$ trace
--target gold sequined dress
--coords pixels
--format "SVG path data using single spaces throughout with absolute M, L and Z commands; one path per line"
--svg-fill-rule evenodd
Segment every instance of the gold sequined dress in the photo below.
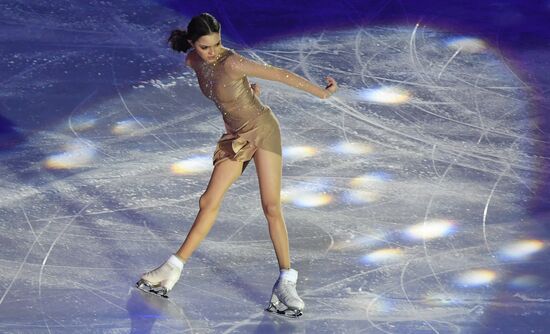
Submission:
M 258 148 L 260 148 L 281 155 L 281 139 L 279 122 L 269 107 L 263 104 L 253 92 L 247 77 L 251 76 L 269 80 L 278 81 L 316 95 L 322 94 L 323 90 L 303 78 L 289 71 L 265 64 L 260 64 L 243 57 L 230 49 L 224 49 L 214 63 L 205 63 L 196 55 L 190 65 L 196 73 L 201 91 L 205 96 L 213 101 L 221 112 L 225 125 L 226 131 L 218 141 L 213 157 L 214 166 L 227 159 L 243 162 L 243 172 Z

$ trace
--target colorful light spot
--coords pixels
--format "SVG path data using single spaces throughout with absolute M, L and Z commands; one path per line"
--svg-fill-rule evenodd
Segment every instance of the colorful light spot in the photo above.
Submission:
M 139 122 L 135 120 L 124 120 L 126 121 L 121 121 L 116 123 L 113 127 L 112 129 L 112 133 L 118 135 L 130 135 L 134 133 L 138 130 L 142 128 Z
M 471 270 L 461 274 L 457 277 L 456 282 L 461 285 L 467 287 L 471 287 L 478 286 L 487 285 L 493 282 L 497 278 L 497 274 L 493 271 L 485 269 L 479 269 L 477 270 Z
M 449 39 L 446 43 L 448 47 L 452 49 L 459 50 L 462 52 L 471 53 L 478 53 L 483 51 L 487 49 L 486 43 L 482 40 L 477 38 L 469 37 L 457 37 L 455 38 Z
M 366 264 L 369 263 L 384 263 L 396 261 L 400 259 L 403 255 L 403 251 L 398 248 L 387 248 L 385 249 L 381 249 L 370 253 L 362 257 L 361 262 Z
M 70 119 L 69 124 L 70 128 L 74 130 L 75 131 L 82 131 L 90 129 L 94 127 L 97 121 L 93 118 L 85 116 L 81 116 Z
M 374 149 L 373 149 L 372 145 L 367 144 L 363 143 L 357 143 L 343 142 L 334 147 L 333 150 L 336 152 L 346 154 L 363 155 L 367 154 L 372 153 Z
M 537 240 L 523 240 L 504 246 L 499 252 L 502 258 L 510 260 L 517 260 L 528 259 L 532 255 L 542 250 L 545 245 L 543 241 Z
M 362 90 L 359 94 L 361 99 L 370 102 L 384 104 L 389 104 L 393 105 L 402 104 L 408 102 L 411 98 L 411 93 L 401 88 L 395 87 L 381 87 L 379 88 Z
M 289 147 L 285 147 L 282 153 L 285 158 L 294 159 L 302 159 L 311 157 L 317 154 L 317 150 L 313 147 L 309 146 L 293 146 Z
M 88 166 L 94 159 L 96 152 L 95 148 L 89 143 L 87 144 L 81 141 L 76 141 L 65 145 L 64 152 L 50 156 L 44 162 L 44 166 L 49 169 L 70 169 Z
M 185 175 L 196 174 L 206 172 L 212 170 L 212 160 L 210 156 L 198 156 L 176 162 L 171 165 L 171 173 L 178 175 Z
M 327 188 L 326 184 L 320 180 L 317 183 L 314 179 L 310 182 L 290 188 L 286 188 L 281 191 L 281 201 L 285 203 L 291 203 L 294 205 L 301 207 L 317 207 L 329 204 L 332 200 L 332 196 L 326 193 L 325 189 Z
M 422 239 L 424 240 L 437 238 L 446 236 L 453 232 L 454 228 L 454 223 L 448 220 L 443 220 L 437 219 L 435 220 L 429 220 L 422 223 L 417 224 L 407 229 L 406 233 L 409 238 L 414 239 Z
M 358 204 L 373 203 L 379 200 L 381 196 L 378 192 L 373 191 L 361 190 L 349 190 L 343 194 L 344 201 L 354 204 Z
M 332 201 L 332 197 L 330 195 L 321 193 L 304 193 L 297 197 L 292 200 L 293 204 L 300 207 L 316 207 L 323 206 L 328 204 Z
M 367 187 L 378 186 L 383 183 L 389 180 L 389 178 L 388 174 L 381 172 L 373 172 L 375 173 L 371 173 L 358 177 L 354 178 L 350 181 L 350 185 L 353 187 Z

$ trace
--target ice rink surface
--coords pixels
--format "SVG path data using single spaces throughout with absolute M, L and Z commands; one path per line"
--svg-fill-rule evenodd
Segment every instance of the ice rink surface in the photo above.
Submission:
M 293 265 L 299 272 L 298 290 L 306 303 L 305 316 L 289 320 L 263 311 L 279 271 L 260 203 L 257 177 L 252 163 L 228 192 L 215 227 L 185 267 L 182 277 L 167 300 L 140 292 L 133 287 L 142 272 L 156 267 L 180 246 L 198 211 L 198 199 L 209 181 L 215 144 L 225 129 L 218 109 L 200 93 L 194 73 L 183 65 L 183 56 L 169 50 L 164 42 L 169 31 L 190 18 L 150 1 L 52 1 L 9 1 L 0 3 L 1 136 L 0 171 L 0 333 L 535 333 L 547 333 L 550 304 L 547 215 L 533 215 L 528 206 L 548 184 L 544 151 L 550 140 L 539 126 L 533 110 L 547 102 L 548 87 L 534 87 L 499 51 L 497 46 L 480 38 L 424 24 L 368 25 L 310 32 L 246 46 L 228 37 L 224 45 L 258 61 L 289 69 L 321 85 L 326 74 L 336 78 L 341 88 L 331 99 L 321 100 L 283 85 L 250 78 L 262 87 L 261 100 L 270 106 L 280 121 L 283 140 L 283 199 Z M 550 70 L 548 45 L 535 50 L 541 71 Z

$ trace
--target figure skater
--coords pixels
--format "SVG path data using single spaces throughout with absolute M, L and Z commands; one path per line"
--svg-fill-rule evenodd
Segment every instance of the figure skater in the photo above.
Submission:
M 219 140 L 213 156 L 214 167 L 207 188 L 200 198 L 198 214 L 185 240 L 177 252 L 159 267 L 142 275 L 136 286 L 142 290 L 159 294 L 165 297 L 179 279 L 183 266 L 209 232 L 215 221 L 222 201 L 227 190 L 244 171 L 250 160 L 254 159 L 259 183 L 262 207 L 269 226 L 269 232 L 278 262 L 280 274 L 273 288 L 271 299 L 266 310 L 290 316 L 301 316 L 305 304 L 296 291 L 298 272 L 291 268 L 288 236 L 282 212 L 280 197 L 282 170 L 282 162 L 280 130 L 278 121 L 270 108 L 262 103 L 258 97 L 260 90 L 258 85 L 249 83 L 248 77 L 253 77 L 280 82 L 324 99 L 330 97 L 337 89 L 337 83 L 332 77 L 326 77 L 327 86 L 323 88 L 287 70 L 255 62 L 222 45 L 220 24 L 211 14 L 204 13 L 192 18 L 186 30 L 173 30 L 168 40 L 173 49 L 180 52 L 188 53 L 185 62 L 196 74 L 200 88 L 203 94 L 214 102 L 222 114 L 226 130 Z

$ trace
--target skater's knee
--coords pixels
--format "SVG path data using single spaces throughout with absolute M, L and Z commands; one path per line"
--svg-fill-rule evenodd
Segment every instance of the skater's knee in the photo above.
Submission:
M 277 203 L 269 202 L 267 203 L 262 203 L 263 210 L 264 214 L 268 217 L 278 217 L 282 215 L 280 203 Z
M 200 197 L 199 202 L 199 207 L 201 211 L 215 211 L 219 208 L 220 204 L 220 200 L 212 196 L 207 193 L 205 193 Z

